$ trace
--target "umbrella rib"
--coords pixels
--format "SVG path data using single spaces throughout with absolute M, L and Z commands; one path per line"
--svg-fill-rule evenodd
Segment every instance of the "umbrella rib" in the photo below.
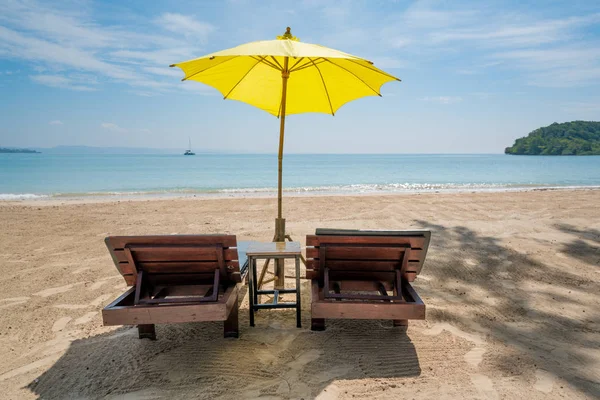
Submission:
M 224 99 L 227 99 L 228 97 L 248 74 L 260 63 L 261 63 L 262 59 L 259 59 L 252 67 L 248 69 L 248 70 L 240 79 L 224 97 Z
M 311 63 L 310 62 L 306 62 L 308 63 L 302 65 L 295 69 L 290 71 L 290 72 L 294 72 L 298 71 L 311 67 Z M 320 57 L 315 59 L 314 64 L 320 64 L 326 61 L 324 59 Z M 321 61 L 317 61 L 320 59 L 321 59 Z
M 214 67 L 215 67 L 239 57 L 240 56 L 233 56 L 233 57 L 214 65 L 209 66 L 209 67 L 195 73 L 189 76 L 182 79 L 182 81 L 184 81 L 189 80 L 189 79 Z
M 380 70 L 377 68 L 372 68 L 368 66 L 362 64 L 352 59 L 347 59 L 347 60 L 372 71 L 377 72 L 381 74 L 389 77 L 394 79 L 398 81 L 402 81 L 400 79 L 393 76 L 389 74 L 384 71 Z
M 309 56 L 308 58 L 313 65 L 317 70 L 319 74 L 325 90 L 328 100 L 332 116 L 333 115 L 334 117 L 335 114 L 333 110 L 329 93 L 325 83 L 324 78 L 319 68 L 315 63 Z
M 293 72 L 295 66 L 299 64 L 304 58 L 305 57 L 302 57 L 300 58 L 296 61 L 297 62 L 293 64 L 291 68 L 289 68 L 289 72 Z
M 353 75 L 353 76 L 359 80 L 364 84 L 376 94 L 380 97 L 382 97 L 380 93 L 374 89 L 361 78 L 351 71 L 333 62 L 329 59 L 325 59 L 325 60 L 338 67 Z
M 282 71 L 284 69 L 274 56 L 270 56 L 277 65 L 278 67 L 279 65 L 279 70 Z
M 276 70 L 281 71 L 277 66 L 269 61 L 265 60 L 267 56 L 259 56 L 257 57 L 253 56 L 249 56 L 252 58 L 259 61 L 272 68 Z

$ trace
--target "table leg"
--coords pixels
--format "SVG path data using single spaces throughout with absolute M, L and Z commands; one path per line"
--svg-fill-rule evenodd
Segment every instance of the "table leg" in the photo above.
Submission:
M 248 269 L 249 267 L 248 275 L 249 283 L 248 287 L 249 291 L 249 316 L 250 326 L 253 327 L 254 325 L 254 293 L 253 264 L 253 260 L 252 256 L 248 256 Z
M 295 261 L 296 283 L 296 307 L 297 327 L 301 329 L 301 299 L 300 276 L 300 264 L 299 257 L 295 257 Z
M 257 293 L 260 288 L 258 284 L 257 275 L 257 259 L 253 258 L 253 286 L 254 292 L 253 290 L 254 295 L 253 300 L 254 300 L 254 304 L 259 304 L 259 300 L 258 302 L 259 297 Z

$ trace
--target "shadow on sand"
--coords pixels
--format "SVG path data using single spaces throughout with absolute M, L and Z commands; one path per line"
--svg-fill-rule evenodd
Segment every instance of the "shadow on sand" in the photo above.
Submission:
M 561 251 L 566 257 L 562 261 L 569 263 L 583 261 L 588 264 L 582 267 L 598 267 L 598 250 L 578 239 L 562 248 L 555 248 L 549 243 L 549 252 L 544 258 L 549 261 L 542 263 L 525 254 L 526 245 L 522 247 L 523 254 L 502 246 L 497 238 L 480 235 L 468 228 L 460 226 L 448 227 L 423 221 L 416 221 L 419 225 L 431 230 L 433 247 L 426 263 L 430 284 L 431 296 L 444 297 L 444 292 L 460 298 L 461 307 L 467 307 L 471 312 L 454 313 L 451 306 L 428 313 L 428 320 L 441 320 L 465 327 L 481 326 L 486 333 L 518 350 L 520 359 L 527 355 L 532 365 L 520 371 L 516 357 L 497 358 L 492 361 L 498 368 L 505 369 L 507 375 L 539 369 L 565 380 L 579 391 L 593 397 L 600 393 L 600 387 L 594 367 L 597 360 L 591 357 L 589 351 L 593 349 L 598 350 L 599 342 L 593 338 L 593 327 L 600 319 L 600 310 L 587 308 L 587 313 L 582 313 L 584 307 L 578 299 L 579 295 L 597 296 L 600 291 L 599 283 L 566 271 L 557 264 L 552 252 Z M 557 228 L 599 242 L 600 232 L 582 232 L 563 226 Z M 579 311 L 579 317 L 567 316 L 562 309 Z M 519 239 L 507 239 L 516 244 L 515 248 L 519 248 Z M 454 284 L 449 290 L 449 281 Z M 560 289 L 555 291 L 546 288 Z
M 564 245 L 561 251 L 566 254 L 579 259 L 597 268 L 600 268 L 600 231 L 595 229 L 584 230 L 580 230 L 573 226 L 565 224 L 560 224 L 555 226 L 560 231 L 577 236 L 569 243 Z M 589 244 L 589 240 L 599 245 L 597 246 Z

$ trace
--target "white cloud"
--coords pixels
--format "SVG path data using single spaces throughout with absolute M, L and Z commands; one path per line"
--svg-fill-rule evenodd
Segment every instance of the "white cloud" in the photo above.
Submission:
M 187 37 L 192 37 L 199 41 L 203 42 L 207 39 L 208 35 L 215 30 L 214 26 L 208 23 L 196 20 L 194 17 L 175 13 L 165 13 L 156 19 L 156 23 L 163 28 L 176 33 L 185 35 Z
M 422 101 L 436 103 L 446 105 L 455 104 L 460 102 L 463 100 L 462 97 L 456 96 L 429 96 L 421 98 Z
M 127 133 L 129 131 L 126 129 L 121 127 L 114 123 L 105 122 L 100 124 L 100 126 L 105 129 L 115 132 L 123 133 Z
M 80 84 L 77 81 L 67 77 L 58 75 L 34 75 L 30 76 L 31 80 L 37 83 L 51 87 L 61 88 L 68 89 L 76 91 L 92 91 L 96 90 L 95 88 L 88 86 Z
M 414 3 L 403 12 L 388 16 L 379 31 L 381 42 L 389 47 L 388 57 L 395 57 L 402 52 L 402 58 L 412 63 L 438 63 L 448 57 L 457 60 L 452 66 L 455 72 L 462 75 L 489 74 L 489 69 L 508 71 L 515 71 L 525 84 L 548 87 L 574 87 L 600 84 L 600 43 L 589 31 L 600 24 L 600 12 L 578 13 L 574 7 L 570 16 L 548 17 L 548 13 L 543 13 L 523 7 L 509 10 L 492 6 L 467 8 L 465 5 L 451 2 L 440 2 L 424 0 Z M 372 33 L 371 42 L 377 38 Z
M 444 43 L 454 41 L 476 41 L 487 47 L 499 47 L 503 46 L 514 47 L 521 47 L 551 43 L 565 40 L 569 38 L 572 29 L 585 27 L 600 21 L 600 14 L 594 14 L 584 17 L 572 17 L 553 20 L 525 21 L 520 24 L 502 24 L 498 25 L 478 24 L 473 27 L 444 30 L 431 33 L 429 37 L 435 43 Z
M 587 47 L 562 46 L 543 49 L 531 49 L 500 52 L 493 54 L 492 58 L 504 61 L 505 64 L 511 65 L 525 71 L 528 78 L 528 83 L 535 86 L 552 87 L 573 87 L 597 84 L 600 80 L 600 47 Z
M 85 6 L 69 9 L 58 3 L 10 2 L 2 5 L 0 16 L 0 56 L 12 59 L 28 61 L 39 74 L 31 78 L 34 82 L 50 86 L 80 91 L 93 90 L 94 83 L 75 78 L 74 72 L 96 76 L 100 83 L 115 82 L 135 87 L 145 87 L 154 92 L 178 91 L 175 71 L 167 69 L 169 64 L 202 55 L 197 45 L 206 41 L 215 28 L 210 24 L 186 15 L 167 13 L 153 20 L 141 20 L 147 29 L 140 33 L 140 26 L 99 25 L 93 15 L 88 14 Z
M 62 121 L 58 120 L 53 120 L 48 123 L 50 125 L 64 125 Z

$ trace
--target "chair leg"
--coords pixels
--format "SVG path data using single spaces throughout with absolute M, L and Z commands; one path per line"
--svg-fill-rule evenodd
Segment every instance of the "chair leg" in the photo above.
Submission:
M 231 311 L 226 321 L 224 321 L 224 338 L 239 338 L 239 330 L 238 315 L 239 309 L 238 298 L 237 295 L 234 304 L 234 306 Z
M 408 325 L 408 320 L 393 320 L 393 326 L 396 327 L 400 326 L 407 327 Z
M 138 328 L 139 338 L 142 339 L 146 338 L 152 340 L 156 340 L 155 324 L 142 324 L 137 326 L 139 327 Z
M 311 320 L 311 330 L 314 331 L 323 331 L 326 329 L 325 326 L 325 319 L 321 318 L 314 318 L 312 319 Z

